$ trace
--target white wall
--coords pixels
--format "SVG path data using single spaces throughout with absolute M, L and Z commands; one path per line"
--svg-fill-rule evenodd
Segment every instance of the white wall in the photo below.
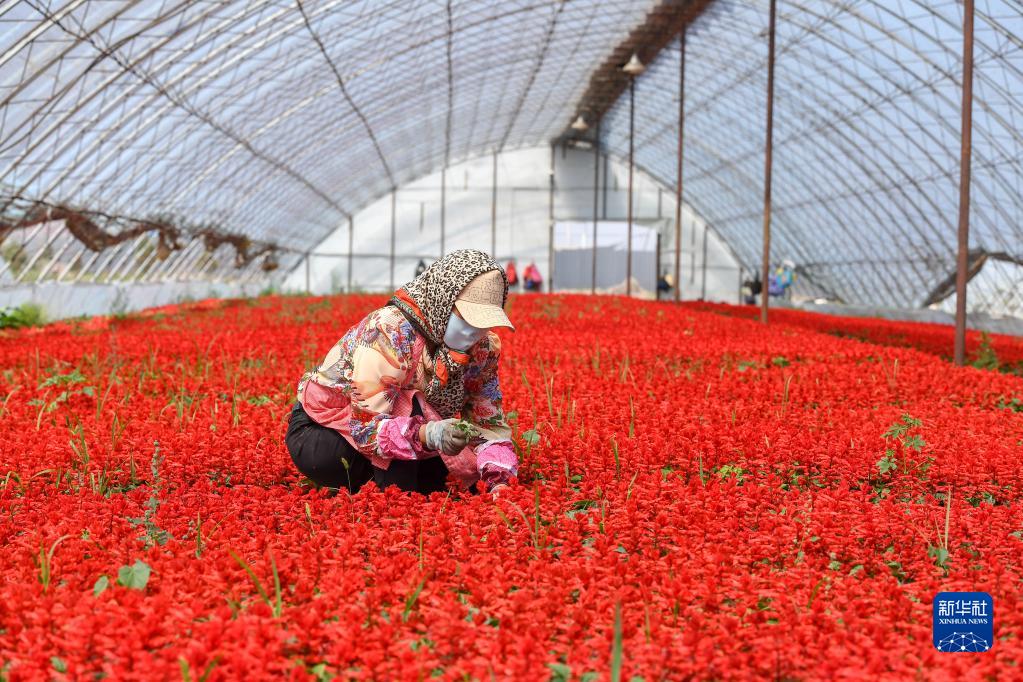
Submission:
M 545 279 L 549 276 L 549 173 L 551 155 L 549 147 L 506 152 L 498 156 L 496 256 L 503 263 L 513 256 L 521 269 L 534 259 Z M 487 156 L 453 165 L 446 172 L 445 251 L 469 247 L 491 252 L 493 156 Z M 402 187 L 396 192 L 395 288 L 413 277 L 419 257 L 429 262 L 440 255 L 440 176 L 439 172 Z M 707 299 L 736 302 L 741 278 L 738 263 L 722 241 L 692 211 L 684 205 L 681 278 L 683 299 L 699 298 L 705 289 Z M 391 233 L 391 194 L 387 194 L 354 216 L 352 288 L 356 290 L 386 291 L 391 289 L 389 258 Z M 554 157 L 555 188 L 554 211 L 557 221 L 593 221 L 594 155 L 593 151 L 557 148 Z M 634 177 L 633 213 L 635 222 L 661 230 L 661 271 L 674 272 L 674 193 L 658 185 L 638 170 Z M 348 225 L 342 225 L 315 250 L 309 266 L 309 285 L 314 294 L 343 290 L 348 282 Z M 627 167 L 613 158 L 606 164 L 601 156 L 597 210 L 599 219 L 620 220 L 627 218 Z M 284 280 L 284 289 L 297 291 L 306 289 L 306 268 L 303 263 Z M 706 247 L 706 270 L 704 266 L 704 233 L 708 235 Z
M 113 284 L 76 283 L 46 281 L 38 284 L 24 284 L 0 288 L 0 307 L 17 306 L 26 303 L 33 303 L 41 306 L 45 319 L 49 321 L 74 317 L 126 313 L 148 308 L 188 301 L 212 298 L 236 298 L 257 296 L 265 285 L 263 282 L 248 284 L 205 282 L 162 282 L 138 284 L 129 282 Z

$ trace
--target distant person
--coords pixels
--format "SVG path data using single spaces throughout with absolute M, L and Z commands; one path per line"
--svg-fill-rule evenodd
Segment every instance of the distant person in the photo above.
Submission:
M 519 281 L 515 261 L 514 259 L 510 259 L 505 269 L 508 281 L 509 290 L 518 290 Z
M 744 281 L 743 286 L 744 302 L 748 305 L 755 305 L 757 302 L 757 297 L 762 293 L 762 283 L 759 272 L 755 274 L 752 280 L 748 279 Z
M 662 297 L 666 298 L 673 289 L 674 284 L 672 276 L 665 271 L 658 279 L 657 284 L 657 298 L 661 299 Z
M 530 262 L 523 272 L 523 278 L 525 290 L 532 292 L 538 292 L 542 291 L 543 279 L 538 268 L 534 262 Z
M 773 297 L 781 297 L 787 299 L 791 297 L 791 293 L 790 289 L 794 282 L 796 277 L 795 272 L 795 265 L 793 261 L 786 259 L 782 263 L 769 278 L 768 287 L 769 295 Z
M 416 267 L 415 273 L 415 277 L 419 277 L 427 269 L 427 265 L 423 259 L 420 259 Z

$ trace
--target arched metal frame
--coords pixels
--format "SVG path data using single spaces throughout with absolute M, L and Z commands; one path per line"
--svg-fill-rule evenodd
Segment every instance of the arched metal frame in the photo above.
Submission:
M 851 302 L 907 307 L 919 305 L 935 285 L 955 269 L 959 181 L 962 3 L 903 0 L 852 3 L 778 0 L 772 226 L 774 261 L 791 256 L 816 283 Z M 768 10 L 769 0 L 717 1 L 687 29 L 685 199 L 735 247 L 744 265 L 752 270 L 760 262 Z M 1023 256 L 1023 89 L 1023 5 L 994 0 L 977 4 L 971 228 L 971 247 Z M 660 54 L 637 83 L 636 163 L 667 185 L 676 184 L 678 41 Z M 628 102 L 621 99 L 605 118 L 603 145 L 620 155 L 628 153 Z M 989 302 L 977 300 L 970 307 L 985 307 Z
M 288 3 L 103 2 L 27 0 L 0 5 L 0 102 L 0 207 L 9 212 L 15 199 L 66 205 L 142 220 L 154 215 L 178 217 L 295 250 L 282 265 L 289 267 L 360 208 L 398 186 L 435 169 L 483 153 L 545 144 L 560 131 L 591 70 L 650 8 L 652 0 L 632 0 L 609 7 L 599 2 L 520 0 L 481 2 L 477 0 L 304 0 Z M 129 253 L 131 243 L 116 248 Z
M 66 205 L 140 220 L 167 215 L 291 249 L 280 265 L 289 268 L 365 205 L 408 182 L 463 159 L 560 140 L 594 71 L 657 6 L 655 0 L 357 0 L 106 2 L 83 0 L 25 0 L 0 4 L 0 203 L 4 215 L 26 201 Z M 955 267 L 962 20 L 962 5 L 954 0 L 778 0 L 771 250 L 777 260 L 791 256 L 819 286 L 853 303 L 917 306 Z M 757 269 L 761 239 L 768 0 L 713 0 L 687 29 L 684 197 L 728 243 L 749 271 Z M 977 2 L 972 157 L 971 247 L 1023 259 L 1023 4 L 1017 0 Z M 195 238 L 163 261 L 153 255 L 153 237 L 129 240 L 102 253 L 92 253 L 65 235 L 27 231 L 20 237 L 36 251 L 8 281 L 183 278 L 252 279 L 263 273 L 254 261 L 237 270 L 226 246 L 209 254 Z M 653 59 L 635 83 L 635 165 L 669 187 L 678 186 L 679 46 L 677 40 Z M 627 157 L 628 97 L 619 98 L 599 123 L 603 150 Z

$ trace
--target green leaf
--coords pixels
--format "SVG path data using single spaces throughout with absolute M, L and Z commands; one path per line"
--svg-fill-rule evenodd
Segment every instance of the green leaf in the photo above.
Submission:
M 109 587 L 109 578 L 105 575 L 101 575 L 97 580 L 94 585 L 93 591 L 94 597 L 98 597 L 102 593 Z
M 913 435 L 906 438 L 903 442 L 904 447 L 912 449 L 919 452 L 928 444 L 918 435 Z
M 53 655 L 50 660 L 53 667 L 58 673 L 67 673 L 67 666 L 66 662 L 59 657 Z
M 944 567 L 949 558 L 949 554 L 948 550 L 942 547 L 932 546 L 928 546 L 928 555 L 934 559 L 936 565 L 944 569 Z
M 620 682 L 622 669 L 623 657 L 623 641 L 622 626 L 621 603 L 617 602 L 615 606 L 615 618 L 613 628 L 613 637 L 612 652 L 610 670 L 610 675 L 612 682 Z
M 418 584 L 411 594 L 407 597 L 402 615 L 402 622 L 407 622 L 421 592 L 425 585 L 426 580 L 424 577 Z
M 118 572 L 117 584 L 131 589 L 144 590 L 151 574 L 151 568 L 144 562 L 140 560 L 136 560 L 134 564 L 130 566 L 126 565 L 121 567 Z
M 569 682 L 571 679 L 571 669 L 568 665 L 561 663 L 551 663 L 547 665 L 550 668 L 551 672 L 550 682 Z
M 922 425 L 922 421 L 913 417 L 908 414 L 903 414 L 901 419 L 906 426 L 910 428 L 914 427 L 918 427 Z
M 480 436 L 481 434 L 479 428 L 472 423 L 464 420 L 460 420 L 455 424 L 455 428 L 462 432 L 466 437 L 467 439 L 471 440 Z
M 782 356 L 777 356 L 772 359 L 772 364 L 779 367 L 788 367 L 791 363 L 786 357 Z
M 897 468 L 897 461 L 895 457 L 895 452 L 890 449 L 885 451 L 885 456 L 878 461 L 877 465 L 879 472 L 883 475 Z
M 540 434 L 536 429 L 532 429 L 527 431 L 523 432 L 522 436 L 527 445 L 533 446 L 540 442 Z

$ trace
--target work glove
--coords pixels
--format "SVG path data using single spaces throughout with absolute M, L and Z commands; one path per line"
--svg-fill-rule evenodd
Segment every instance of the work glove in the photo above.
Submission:
M 493 499 L 497 499 L 506 491 L 510 490 L 510 486 L 507 484 L 502 483 L 495 485 L 489 489 L 489 493 Z
M 466 433 L 456 427 L 459 420 L 454 418 L 451 418 L 439 421 L 431 421 L 426 424 L 425 437 L 425 446 L 429 450 L 439 451 L 446 455 L 452 456 L 457 454 L 468 445 L 469 438 Z

